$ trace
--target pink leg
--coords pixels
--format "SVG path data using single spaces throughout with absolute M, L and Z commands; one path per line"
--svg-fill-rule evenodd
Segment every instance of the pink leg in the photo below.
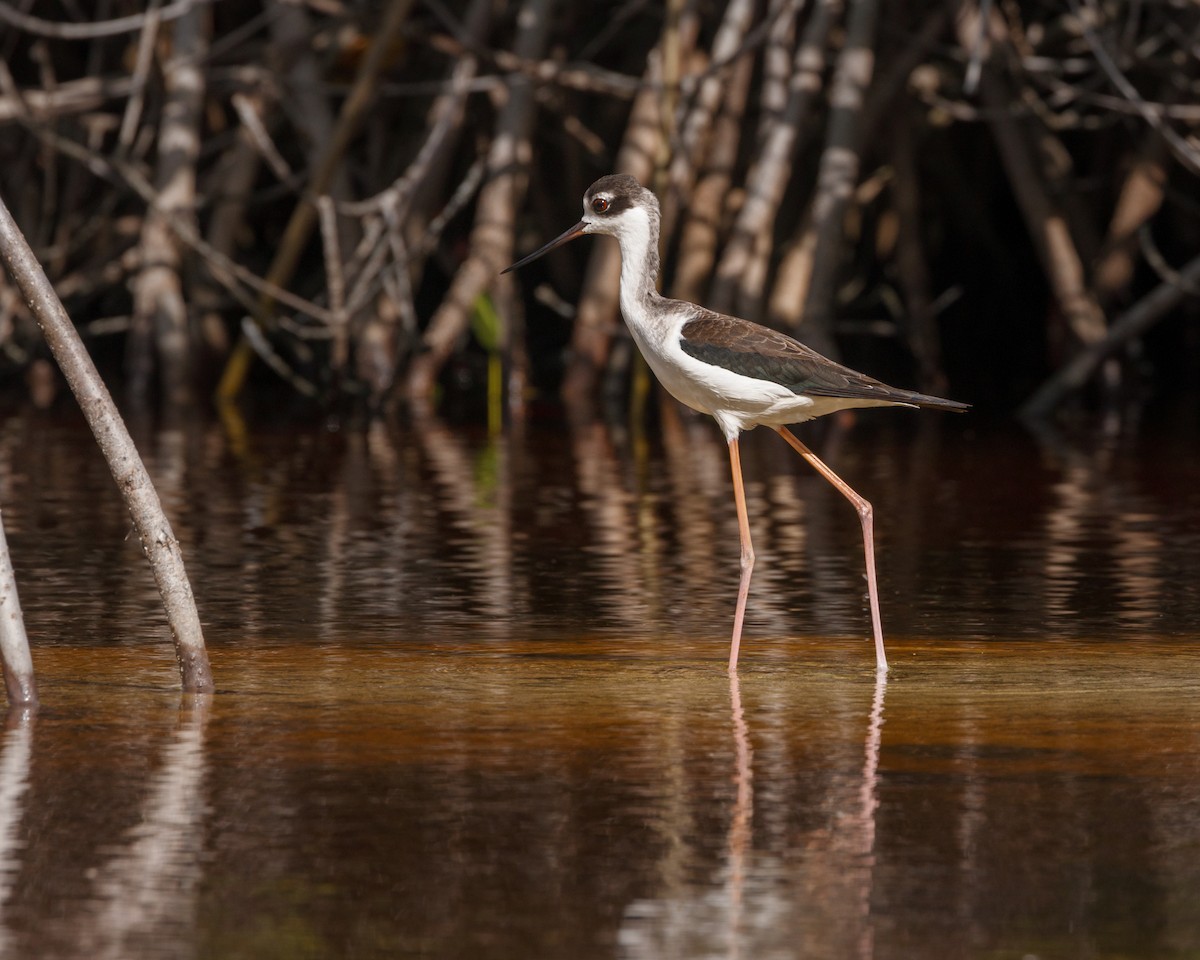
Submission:
M 869 599 L 877 660 L 877 672 L 885 673 L 888 669 L 884 646 L 876 578 L 873 537 L 873 511 L 870 503 L 859 495 L 785 427 L 777 427 L 777 431 L 798 453 L 851 502 L 859 516 L 863 532 Z
M 728 670 L 732 674 L 736 672 L 739 652 L 741 635 L 751 576 L 755 557 L 751 540 L 739 452 L 738 440 L 735 436 L 728 444 L 741 546 L 740 565 L 741 571 L 730 652 Z

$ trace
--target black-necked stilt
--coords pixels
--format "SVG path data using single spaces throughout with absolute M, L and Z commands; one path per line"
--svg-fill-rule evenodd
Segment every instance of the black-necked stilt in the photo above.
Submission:
M 880 406 L 911 406 L 963 411 L 970 405 L 894 388 L 830 360 L 774 329 L 659 295 L 656 286 L 659 264 L 660 207 L 656 196 L 629 175 L 610 175 L 597 180 L 584 194 L 584 216 L 579 223 L 503 272 L 513 270 L 584 234 L 606 234 L 616 238 L 621 249 L 620 306 L 627 324 L 646 361 L 667 390 L 682 403 L 714 417 L 727 439 L 741 543 L 741 571 L 729 660 L 730 673 L 736 670 L 745 608 L 754 560 L 738 446 L 739 433 L 763 424 L 771 427 L 853 504 L 860 518 L 864 540 L 867 580 L 878 672 L 887 670 L 876 582 L 872 507 L 784 426 L 849 408 Z

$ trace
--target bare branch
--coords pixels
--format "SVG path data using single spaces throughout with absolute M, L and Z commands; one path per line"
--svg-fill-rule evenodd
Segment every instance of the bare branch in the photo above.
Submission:
M 218 0 L 180 0 L 159 10 L 109 20 L 91 23 L 63 23 L 51 21 L 29 15 L 15 9 L 8 3 L 0 0 L 0 21 L 34 35 L 50 38 L 74 40 L 91 40 L 139 31 L 144 29 L 148 20 L 157 15 L 160 21 L 167 22 L 183 16 L 198 4 L 214 3 Z
M 466 332 L 475 300 L 489 287 L 512 258 L 517 203 L 526 190 L 528 165 L 531 158 L 529 135 L 534 115 L 533 89 L 527 78 L 514 77 L 507 100 L 496 121 L 496 134 L 489 152 L 486 182 L 479 196 L 475 224 L 471 233 L 470 252 L 456 272 L 449 291 L 432 318 L 423 338 L 424 352 L 417 356 L 410 367 L 407 389 L 409 400 L 419 405 L 427 404 L 433 393 L 436 378 L 460 337 Z M 514 46 L 517 57 L 528 60 L 540 55 L 547 41 L 554 0 L 525 0 L 517 19 L 518 31 Z
M 787 103 L 778 121 L 768 128 L 746 180 L 747 194 L 720 263 L 712 294 L 712 308 L 725 311 L 736 308 L 740 315 L 756 321 L 761 316 L 774 228 L 780 204 L 790 178 L 805 122 L 823 86 L 829 32 L 841 9 L 841 0 L 817 0 L 794 56 L 789 79 Z
M 1178 274 L 1179 282 L 1161 284 L 1116 319 L 1101 339 L 1089 344 L 1068 363 L 1053 375 L 1026 401 L 1020 410 L 1023 416 L 1037 418 L 1050 413 L 1069 396 L 1083 387 L 1104 361 L 1129 341 L 1141 336 L 1200 286 L 1200 256 L 1187 264 Z
M 1101 67 L 1114 85 L 1129 102 L 1133 104 L 1145 121 L 1162 136 L 1178 160 L 1193 173 L 1200 174 L 1200 152 L 1165 122 L 1159 112 L 1149 106 L 1134 86 L 1122 73 L 1092 27 L 1092 23 L 1099 22 L 1103 15 L 1094 0 L 1086 0 L 1089 13 L 1084 15 L 1077 0 L 1069 0 L 1071 8 L 1077 15 L 1083 35 Z
M 65 310 L 3 201 L 0 199 L 0 254 L 43 330 L 45 337 L 99 444 L 130 513 L 153 572 L 173 634 L 183 688 L 187 692 L 212 692 L 214 687 L 200 622 L 179 544 L 164 513 L 154 486 L 110 395 Z

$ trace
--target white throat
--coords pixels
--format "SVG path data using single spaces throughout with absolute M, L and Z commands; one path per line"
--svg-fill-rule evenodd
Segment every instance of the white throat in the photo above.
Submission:
M 621 253 L 620 300 L 622 312 L 626 319 L 635 323 L 644 322 L 647 301 L 658 297 L 656 286 L 659 263 L 657 223 L 652 223 L 648 213 L 643 207 L 634 207 L 625 212 L 614 235 L 620 244 Z

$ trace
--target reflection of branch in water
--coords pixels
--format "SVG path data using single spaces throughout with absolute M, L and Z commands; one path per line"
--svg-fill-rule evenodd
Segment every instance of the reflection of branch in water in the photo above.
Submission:
M 737 583 L 739 530 L 737 518 L 730 495 L 729 454 L 720 436 L 707 422 L 681 421 L 671 428 L 664 424 L 662 434 L 671 493 L 668 503 L 673 514 L 672 535 L 678 538 L 678 550 L 673 560 L 684 565 L 681 580 L 694 590 L 700 584 L 718 598 L 727 592 L 731 611 Z M 782 550 L 781 543 L 804 538 L 803 507 L 791 474 L 767 470 L 759 463 L 754 478 L 744 485 L 757 559 L 769 579 L 777 574 L 781 554 L 803 568 L 803 549 L 789 553 Z M 787 612 L 795 597 L 790 589 L 750 590 L 745 614 L 760 635 L 785 634 L 791 621 Z M 742 457 L 757 456 L 757 447 L 750 442 L 742 446 Z M 706 617 L 705 631 L 711 627 Z
M 435 484 L 437 506 L 448 513 L 454 526 L 469 542 L 469 566 L 480 587 L 472 592 L 472 600 L 481 604 L 481 612 L 498 628 L 510 622 L 515 596 L 512 549 L 511 487 L 508 464 L 508 448 L 492 437 L 487 450 L 474 454 L 461 435 L 449 430 L 442 422 L 431 416 L 414 417 L 413 433 L 428 464 Z M 494 470 L 485 469 L 490 458 L 495 458 Z
M 1117 454 L 1113 437 L 1104 437 L 1083 447 L 1064 437 L 1049 424 L 1040 424 L 1033 430 L 1044 458 L 1061 472 L 1053 488 L 1053 503 L 1047 506 L 1044 524 L 1044 604 L 1048 615 L 1070 621 L 1084 612 L 1086 578 L 1097 562 L 1090 558 L 1098 549 L 1105 552 L 1104 570 L 1116 582 L 1112 595 L 1124 620 L 1153 621 L 1160 615 L 1164 590 L 1163 555 L 1166 539 L 1161 529 L 1155 529 L 1160 514 L 1112 468 Z
M 609 428 L 602 423 L 589 421 L 572 424 L 571 445 L 575 469 L 574 484 L 579 494 L 579 504 L 589 526 L 589 552 L 597 557 L 604 580 L 613 586 L 599 597 L 606 605 L 605 615 L 628 627 L 644 623 L 647 617 L 647 597 L 654 581 L 642 577 L 635 561 L 638 548 L 637 530 L 632 519 L 634 501 L 622 479 Z
M 742 936 L 742 913 L 746 858 L 750 843 L 753 806 L 752 767 L 753 755 L 741 700 L 738 677 L 735 671 L 729 674 L 732 725 L 736 760 L 734 779 L 736 790 L 735 802 L 728 838 L 730 908 L 729 915 L 730 957 L 739 957 Z
M 662 425 L 662 459 L 653 464 L 662 471 L 651 479 L 646 474 L 646 463 L 634 453 L 617 448 L 611 427 L 593 421 L 571 424 L 580 508 L 588 521 L 588 553 L 601 564 L 600 574 L 611 587 L 592 599 L 605 604 L 605 616 L 632 629 L 665 622 L 670 633 L 711 633 L 713 609 L 721 609 L 726 588 L 731 611 L 736 577 L 730 582 L 729 571 L 737 567 L 738 523 L 729 499 L 728 454 L 719 434 L 707 423 L 681 418 L 667 418 Z M 772 492 L 761 483 L 747 485 L 747 499 L 755 516 L 772 518 L 755 532 L 759 558 L 769 565 L 777 553 L 777 535 L 804 543 L 803 508 L 789 475 L 771 476 L 780 495 L 767 502 L 763 497 Z M 760 629 L 783 634 L 788 630 L 788 606 L 795 600 L 789 590 L 764 590 L 752 596 L 748 607 Z M 698 604 L 697 594 L 708 598 Z
M 106 864 L 99 867 L 93 889 L 92 907 L 79 921 L 80 956 L 121 959 L 138 954 L 144 945 L 194 942 L 196 893 L 203 870 L 200 851 L 206 806 L 202 792 L 206 768 L 204 734 L 211 696 L 193 697 L 191 711 L 183 717 L 173 741 L 165 749 L 162 769 L 151 781 L 151 789 L 143 804 L 141 823 L 130 829 Z
M 21 867 L 20 852 L 21 847 L 20 828 L 23 812 L 23 800 L 28 788 L 35 712 L 29 708 L 13 708 L 8 713 L 7 729 L 0 754 L 0 957 L 16 956 L 9 951 L 11 936 L 4 921 L 4 907 L 8 900 L 11 886 Z

